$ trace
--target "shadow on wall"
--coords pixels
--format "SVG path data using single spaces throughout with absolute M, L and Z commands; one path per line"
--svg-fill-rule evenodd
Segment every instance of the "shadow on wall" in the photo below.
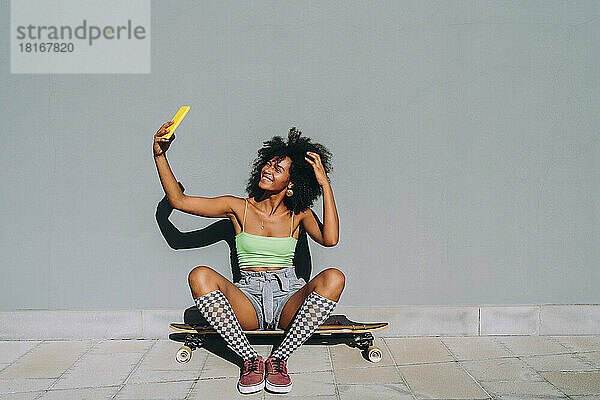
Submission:
M 176 250 L 182 249 L 201 248 L 218 242 L 223 240 L 228 244 L 230 252 L 230 259 L 233 281 L 235 283 L 239 282 L 241 276 L 235 244 L 235 233 L 233 225 L 229 219 L 221 219 L 202 229 L 188 232 L 181 232 L 170 222 L 169 217 L 173 210 L 166 195 L 158 204 L 156 212 L 156 218 L 160 231 L 170 247 Z M 301 227 L 293 261 L 297 277 L 309 282 L 312 268 L 311 260 L 306 231 Z M 311 210 L 321 229 L 323 225 L 316 214 Z M 182 192 L 185 190 L 182 184 L 178 182 Z

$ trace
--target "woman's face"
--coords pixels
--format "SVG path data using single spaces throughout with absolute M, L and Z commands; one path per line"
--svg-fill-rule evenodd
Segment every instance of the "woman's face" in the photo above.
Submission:
M 290 175 L 290 170 L 292 163 L 291 159 L 287 156 L 276 161 L 276 157 L 273 158 L 266 163 L 261 170 L 261 178 L 259 182 L 259 187 L 264 190 L 275 191 L 281 191 L 293 186 L 289 181 Z

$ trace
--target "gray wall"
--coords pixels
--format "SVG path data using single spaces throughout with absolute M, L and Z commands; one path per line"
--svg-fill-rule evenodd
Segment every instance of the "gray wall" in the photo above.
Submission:
M 164 242 L 153 216 L 163 193 L 151 154 L 152 135 L 183 103 L 193 106 L 167 155 L 174 172 L 191 196 L 243 195 L 251 161 L 263 141 L 294 126 L 334 151 L 334 171 L 331 177 L 341 221 L 340 244 L 326 249 L 311 241 L 315 274 L 331 265 L 344 271 L 348 280 L 340 304 L 350 306 L 581 303 L 599 303 L 600 127 L 600 3 L 596 1 L 545 1 L 323 2 L 281 5 L 277 2 L 206 4 L 190 1 L 152 2 L 152 74 L 142 75 L 10 75 L 7 40 L 0 41 L 1 144 L 0 171 L 2 220 L 0 290 L 0 309 L 121 309 L 190 306 L 187 272 L 196 265 L 208 265 L 230 278 L 227 246 L 223 242 L 201 249 L 174 251 Z M 199 229 L 215 221 L 174 211 L 171 220 L 183 231 Z M 0 2 L 0 35 L 9 38 L 9 3 Z M 322 216 L 321 198 L 314 210 Z

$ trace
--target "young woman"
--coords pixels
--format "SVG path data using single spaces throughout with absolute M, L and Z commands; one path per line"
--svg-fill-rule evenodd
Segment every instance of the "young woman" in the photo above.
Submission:
M 188 279 L 193 299 L 201 313 L 225 340 L 230 348 L 244 359 L 237 388 L 242 393 L 253 393 L 264 388 L 273 392 L 286 393 L 291 390 L 292 382 L 287 372 L 287 360 L 293 351 L 306 341 L 329 316 L 339 300 L 345 284 L 345 275 L 336 268 L 327 268 L 308 282 L 297 278 L 292 261 L 301 225 L 313 240 L 326 247 L 337 245 L 339 235 L 339 221 L 332 189 L 327 177 L 331 153 L 321 144 L 313 143 L 294 127 L 289 131 L 287 143 L 279 136 L 275 136 L 259 149 L 246 189 L 250 197 L 223 196 L 212 198 L 187 196 L 183 194 L 168 164 L 165 153 L 175 138 L 174 133 L 169 140 L 163 138 L 172 122 L 167 122 L 155 133 L 153 148 L 154 158 L 162 185 L 173 208 L 196 215 L 215 218 L 229 218 L 233 223 L 236 235 L 235 240 L 241 274 L 241 280 L 234 284 L 208 266 L 198 266 L 191 271 Z M 284 339 L 265 361 L 251 346 L 243 330 L 274 329 L 278 327 L 286 331 Z M 321 227 L 310 208 L 321 193 L 323 197 L 323 222 Z

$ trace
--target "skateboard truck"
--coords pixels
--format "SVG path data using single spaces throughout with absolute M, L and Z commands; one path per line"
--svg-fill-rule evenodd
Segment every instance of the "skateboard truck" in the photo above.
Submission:
M 374 363 L 381 361 L 383 354 L 380 348 L 374 345 L 374 338 L 370 332 L 368 332 L 361 335 L 354 336 L 354 340 L 358 347 L 363 351 L 363 355 L 370 361 Z
M 197 335 L 191 333 L 187 333 L 185 337 L 184 344 L 177 352 L 176 356 L 176 360 L 180 363 L 188 363 L 191 359 L 193 350 L 202 347 L 206 337 Z

